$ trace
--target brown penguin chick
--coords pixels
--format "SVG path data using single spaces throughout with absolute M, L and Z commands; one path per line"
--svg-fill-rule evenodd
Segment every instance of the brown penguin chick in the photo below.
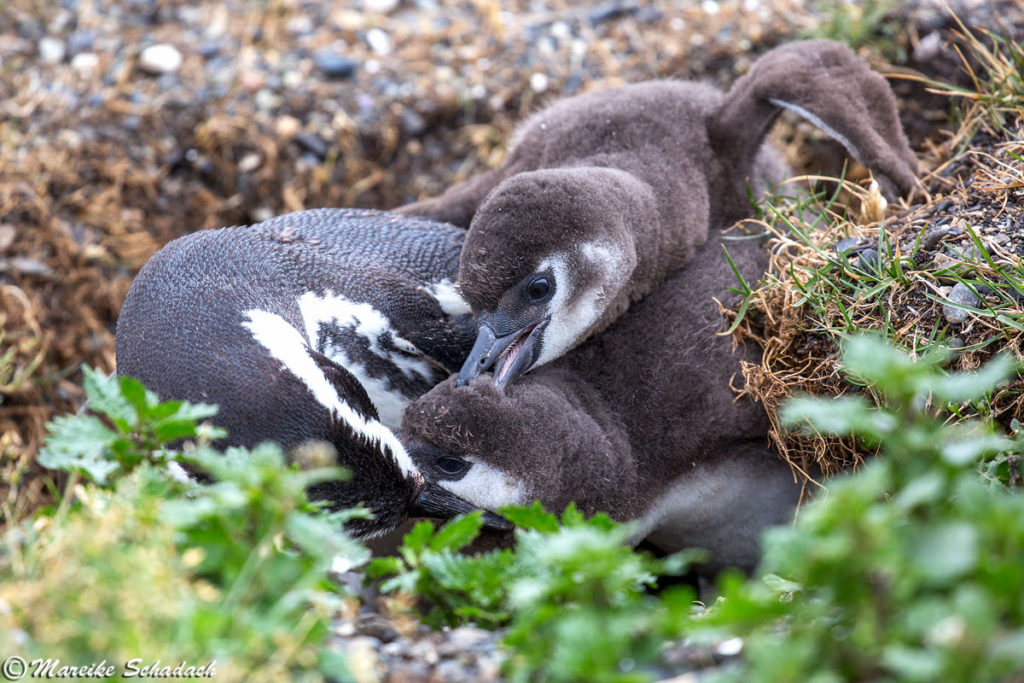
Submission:
M 895 99 L 886 81 L 846 47 L 830 40 L 791 43 L 768 52 L 725 94 L 708 85 L 677 81 L 646 82 L 563 99 L 528 120 L 516 134 L 508 158 L 501 166 L 450 188 L 442 196 L 403 207 L 402 211 L 470 226 L 460 259 L 457 285 L 480 324 L 478 339 L 458 378 L 462 385 L 497 362 L 494 381 L 503 386 L 531 368 L 551 361 L 604 328 L 689 260 L 710 229 L 723 227 L 750 214 L 749 191 L 757 194 L 783 177 L 783 163 L 764 139 L 782 109 L 793 110 L 839 140 L 860 161 L 876 173 L 884 189 L 908 193 L 914 188 L 916 163 L 898 119 Z
M 737 296 L 727 289 L 735 280 L 716 234 L 686 267 L 600 335 L 503 390 L 481 377 L 460 388 L 451 378 L 409 405 L 399 435 L 413 460 L 428 479 L 483 509 L 540 500 L 549 510 L 560 510 L 572 500 L 586 513 L 606 512 L 619 521 L 639 521 L 638 541 L 643 538 L 667 551 L 699 546 L 712 552 L 711 571 L 729 565 L 751 570 L 759 559 L 758 534 L 764 526 L 789 520 L 802 490 L 787 465 L 769 449 L 765 410 L 749 399 L 737 400 L 730 386 L 742 358 L 756 362 L 760 351 L 753 348 L 733 350 L 730 337 L 718 334 L 725 327 L 716 299 L 732 304 Z M 747 282 L 759 280 L 767 259 L 758 239 L 728 241 L 729 252 Z

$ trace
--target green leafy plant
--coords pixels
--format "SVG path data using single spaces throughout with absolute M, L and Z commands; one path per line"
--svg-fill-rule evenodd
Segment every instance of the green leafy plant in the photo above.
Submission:
M 326 671 L 335 679 L 347 677 L 343 662 L 325 644 L 330 619 L 341 598 L 326 572 L 339 559 L 350 567 L 366 562 L 369 552 L 341 531 L 342 522 L 357 511 L 327 515 L 305 498 L 307 485 L 345 475 L 336 468 L 302 470 L 287 466 L 283 450 L 272 444 L 220 453 L 203 444 L 178 451 L 167 448 L 169 440 L 216 436 L 220 432 L 195 423 L 217 409 L 180 402 L 161 403 L 136 381 L 85 370 L 89 410 L 53 421 L 41 461 L 72 473 L 57 508 L 5 533 L 0 553 L 0 642 L 6 652 L 83 664 L 104 659 L 119 666 L 141 656 L 141 667 L 158 660 L 173 667 L 183 661 L 198 666 L 214 661 L 217 675 L 229 680 L 322 679 Z M 173 459 L 202 470 L 213 482 L 205 484 L 175 479 L 166 466 Z M 79 481 L 81 473 L 95 483 Z
M 505 667 L 510 680 L 595 681 L 650 681 L 664 640 L 679 636 L 694 597 L 688 588 L 665 590 L 659 599 L 649 593 L 659 575 L 679 573 L 698 552 L 659 560 L 633 550 L 627 542 L 634 530 L 600 514 L 586 520 L 572 505 L 558 519 L 535 503 L 528 507 L 503 508 L 502 513 L 517 526 L 515 548 L 468 555 L 458 553 L 475 538 L 481 526 L 478 513 L 453 521 L 436 531 L 430 522 L 421 522 L 405 538 L 398 557 L 373 559 L 368 575 L 389 578 L 381 584 L 384 591 L 403 590 L 417 594 L 431 623 L 451 625 L 472 621 L 484 627 L 507 627 L 504 643 L 509 652 Z
M 725 677 L 747 681 L 823 680 L 1003 680 L 1024 673 L 1020 650 L 1024 640 L 1024 498 L 998 484 L 987 483 L 977 474 L 994 454 L 1020 454 L 1024 444 L 997 433 L 992 425 L 979 421 L 944 424 L 938 406 L 976 400 L 994 391 L 1015 365 L 1004 356 L 978 372 L 948 374 L 941 369 L 946 357 L 937 351 L 917 361 L 870 335 L 847 339 L 842 352 L 845 370 L 879 394 L 880 407 L 866 397 L 793 400 L 783 412 L 787 423 L 834 434 L 852 435 L 881 445 L 881 454 L 858 473 L 831 484 L 824 499 L 802 508 L 796 526 L 771 529 L 764 538 L 765 552 L 759 578 L 748 582 L 735 574 L 724 579 L 721 599 L 699 622 L 701 627 L 745 636 L 744 662 Z
M 164 447 L 168 442 L 189 438 L 215 439 L 223 435 L 224 431 L 207 425 L 199 425 L 198 421 L 216 414 L 217 406 L 176 401 L 160 402 L 158 397 L 133 378 L 109 376 L 85 366 L 83 386 L 89 399 L 85 411 L 77 415 L 58 416 L 49 424 L 49 435 L 37 459 L 44 467 L 82 473 L 97 484 L 105 484 L 113 474 L 127 472 L 143 461 L 164 462 L 177 457 Z

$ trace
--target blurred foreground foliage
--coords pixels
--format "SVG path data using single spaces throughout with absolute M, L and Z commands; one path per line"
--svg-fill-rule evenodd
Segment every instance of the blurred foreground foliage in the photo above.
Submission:
M 343 661 L 324 646 L 330 618 L 341 598 L 326 572 L 338 555 L 359 566 L 369 553 L 343 533 L 339 521 L 321 513 L 306 500 L 306 485 L 342 474 L 334 469 L 302 471 L 285 467 L 285 454 L 275 445 L 217 452 L 205 443 L 220 432 L 195 422 L 216 413 L 216 407 L 176 402 L 162 403 L 134 379 L 109 377 L 86 368 L 87 412 L 55 419 L 39 461 L 46 466 L 71 472 L 57 507 L 38 511 L 36 517 L 6 531 L 0 552 L 0 648 L 27 658 L 58 658 L 62 664 L 83 666 L 103 659 L 118 666 L 140 656 L 142 665 L 214 664 L 215 675 L 225 680 L 321 679 L 320 672 L 345 672 Z M 203 470 L 214 482 L 204 485 L 172 474 L 167 464 L 174 461 Z M 199 438 L 199 445 L 182 452 L 165 447 L 168 442 L 184 437 Z
M 772 529 L 764 536 L 765 558 L 756 576 L 722 575 L 717 600 L 702 607 L 689 586 L 664 586 L 703 556 L 694 551 L 659 559 L 628 547 L 632 529 L 600 514 L 587 520 L 572 506 L 558 518 L 535 505 L 501 511 L 517 525 L 515 548 L 471 554 L 463 552 L 481 533 L 479 514 L 458 518 L 439 528 L 422 521 L 407 534 L 397 556 L 372 559 L 364 572 L 386 592 L 405 593 L 434 628 L 469 623 L 503 630 L 504 672 L 510 681 L 647 681 L 674 673 L 663 661 L 667 646 L 676 642 L 741 644 L 740 655 L 707 674 L 728 680 L 1006 680 L 1024 673 L 1024 499 L 1015 489 L 1023 443 L 983 420 L 948 425 L 944 418 L 964 404 L 982 402 L 1015 370 L 1013 362 L 999 358 L 975 373 L 947 373 L 942 353 L 914 360 L 875 337 L 853 337 L 843 345 L 845 371 L 866 389 L 854 398 L 794 400 L 784 414 L 793 427 L 852 436 L 882 449 L 860 472 L 832 480 L 827 491 L 801 509 L 795 525 Z M 56 506 L 7 531 L 0 547 L 0 642 L 6 652 L 79 664 L 140 658 L 170 665 L 216 663 L 217 675 L 233 680 L 349 678 L 341 656 L 326 644 L 331 618 L 341 607 L 340 589 L 327 578 L 333 562 L 360 568 L 370 554 L 339 529 L 352 512 L 328 515 L 305 499 L 308 484 L 344 474 L 333 468 L 303 471 L 285 466 L 285 455 L 273 445 L 217 452 L 207 444 L 219 432 L 195 422 L 212 414 L 211 407 L 162 402 L 135 382 L 86 372 L 90 411 L 54 421 L 43 459 L 48 466 L 72 472 Z M 198 483 L 169 475 L 170 460 L 203 470 L 213 482 Z M 198 444 L 169 450 L 168 439 L 191 438 Z

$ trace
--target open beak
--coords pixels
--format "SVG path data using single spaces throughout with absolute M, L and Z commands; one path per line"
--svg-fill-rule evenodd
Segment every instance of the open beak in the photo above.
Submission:
M 427 483 L 422 490 L 411 502 L 408 511 L 409 517 L 426 517 L 440 519 L 448 519 L 457 515 L 475 512 L 478 508 L 435 483 Z M 483 511 L 482 521 L 485 528 L 501 531 L 510 531 L 514 527 L 508 520 L 490 511 Z
M 508 334 L 497 336 L 490 325 L 485 322 L 481 324 L 477 339 L 458 376 L 455 386 L 465 386 L 471 380 L 491 367 L 495 365 L 495 385 L 499 388 L 503 388 L 530 369 L 533 365 L 539 352 L 543 332 L 550 319 L 546 317 L 530 323 Z

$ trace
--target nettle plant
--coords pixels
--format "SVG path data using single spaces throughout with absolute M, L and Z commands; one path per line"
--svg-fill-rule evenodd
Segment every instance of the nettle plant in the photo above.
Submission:
M 571 504 L 559 519 L 535 502 L 531 507 L 503 507 L 502 514 L 517 526 L 515 548 L 472 554 L 459 552 L 477 537 L 480 528 L 479 513 L 453 521 L 436 531 L 430 522 L 420 522 L 405 537 L 399 556 L 372 559 L 368 572 L 369 577 L 387 577 L 380 586 L 386 592 L 401 590 L 417 596 L 427 622 L 436 627 L 470 622 L 489 628 L 505 627 L 505 673 L 511 681 L 645 681 L 659 678 L 657 665 L 665 642 L 682 636 L 695 595 L 687 586 L 651 593 L 659 576 L 682 573 L 690 562 L 704 557 L 701 552 L 681 553 L 662 560 L 632 549 L 627 542 L 634 530 L 601 514 L 587 519 Z
M 948 424 L 943 418 L 951 407 L 985 398 L 1015 369 L 1009 357 L 998 357 L 978 372 L 948 374 L 942 370 L 948 355 L 936 351 L 917 360 L 869 335 L 847 339 L 842 347 L 845 371 L 877 394 L 879 406 L 865 395 L 832 399 L 797 399 L 787 405 L 782 416 L 789 425 L 837 435 L 852 435 L 880 448 L 880 454 L 858 472 L 831 483 L 822 499 L 801 509 L 796 525 L 771 529 L 764 538 L 765 556 L 757 579 L 748 581 L 734 574 L 723 579 L 721 599 L 699 620 L 699 629 L 745 635 L 744 661 L 724 675 L 733 680 L 1005 680 L 1024 671 L 1024 498 L 997 479 L 978 475 L 1004 465 L 1024 450 L 1024 441 L 999 434 L 991 423 L 979 421 Z
M 339 588 L 327 579 L 327 571 L 339 556 L 354 567 L 366 562 L 370 553 L 340 530 L 347 514 L 327 515 L 305 498 L 308 484 L 345 475 L 335 467 L 304 470 L 286 466 L 284 451 L 272 444 L 220 453 L 206 443 L 223 432 L 197 422 L 216 413 L 216 407 L 177 401 L 163 402 L 132 378 L 108 377 L 86 367 L 84 385 L 89 403 L 78 415 L 55 418 L 38 462 L 70 474 L 55 508 L 39 510 L 35 519 L 9 528 L 0 541 L 0 648 L 26 657 L 58 658 L 72 664 L 103 660 L 122 663 L 141 656 L 143 664 L 188 662 L 197 666 L 216 661 L 214 671 L 228 679 L 323 679 L 323 674 L 344 675 L 344 662 L 325 645 L 330 622 L 340 603 Z M 213 481 L 202 484 L 171 475 L 167 465 L 174 460 L 200 469 Z M 182 452 L 167 446 L 177 439 L 196 439 L 199 445 Z

